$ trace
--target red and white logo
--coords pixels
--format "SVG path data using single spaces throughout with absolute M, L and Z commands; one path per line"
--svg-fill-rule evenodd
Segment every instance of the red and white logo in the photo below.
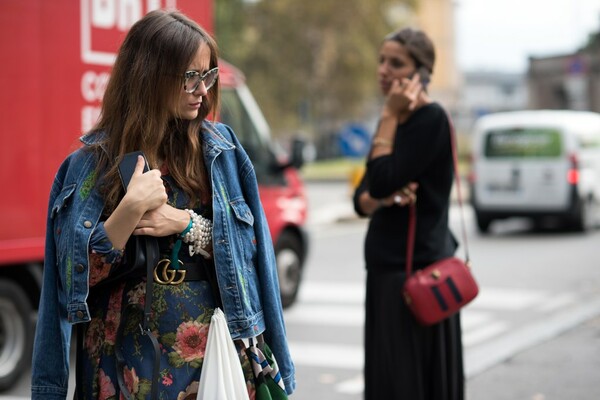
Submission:
M 81 24 L 81 60 L 86 64 L 109 66 L 113 65 L 118 48 L 129 28 L 145 14 L 158 8 L 173 9 L 177 7 L 177 0 L 80 0 Z

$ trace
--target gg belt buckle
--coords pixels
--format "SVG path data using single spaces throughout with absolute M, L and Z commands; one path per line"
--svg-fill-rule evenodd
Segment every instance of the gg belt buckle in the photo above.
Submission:
M 177 285 L 183 282 L 185 278 L 186 274 L 186 270 L 179 270 L 170 268 L 171 262 L 169 259 L 162 259 L 158 263 L 154 269 L 154 282 L 165 285 L 169 284 L 172 285 Z M 183 265 L 183 262 L 179 261 L 180 265 Z

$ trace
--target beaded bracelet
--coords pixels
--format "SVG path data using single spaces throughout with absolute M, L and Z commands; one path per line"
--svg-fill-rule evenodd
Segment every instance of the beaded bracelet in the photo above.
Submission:
M 213 226 L 212 221 L 199 215 L 192 210 L 186 208 L 186 210 L 190 215 L 192 223 L 192 226 L 189 231 L 182 234 L 182 238 L 185 243 L 189 244 L 189 252 L 191 256 L 198 253 L 206 257 L 210 257 L 210 254 L 206 250 L 212 239 L 212 228 Z
M 372 142 L 373 147 L 374 146 L 393 147 L 393 142 L 389 140 L 377 137 L 375 137 Z

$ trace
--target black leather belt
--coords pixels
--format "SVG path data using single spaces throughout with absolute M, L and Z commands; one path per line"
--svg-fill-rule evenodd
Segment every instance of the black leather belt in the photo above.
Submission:
M 208 281 L 208 277 L 206 269 L 206 266 L 199 263 L 184 263 L 180 261 L 179 269 L 172 268 L 170 258 L 163 258 L 156 265 L 153 272 L 154 282 L 158 284 L 168 285 L 177 285 L 186 281 Z

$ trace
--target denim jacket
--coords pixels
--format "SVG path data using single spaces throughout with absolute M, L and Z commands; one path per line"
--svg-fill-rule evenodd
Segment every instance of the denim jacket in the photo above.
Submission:
M 268 226 L 260 198 L 253 165 L 230 128 L 222 124 L 205 122 L 202 137 L 204 158 L 212 183 L 213 221 L 213 248 L 219 288 L 230 332 L 233 339 L 253 337 L 263 333 L 277 360 L 287 391 L 291 394 L 295 388 L 294 367 L 287 344 L 281 304 L 274 251 Z M 90 238 L 101 217 L 104 205 L 103 199 L 96 186 L 96 161 L 92 152 L 86 150 L 85 146 L 67 157 L 59 169 L 51 189 L 48 209 L 43 282 L 34 347 L 32 373 L 32 399 L 65 399 L 67 395 L 70 347 L 72 324 L 90 322 L 90 314 L 86 300 L 88 295 L 89 251 Z M 86 146 L 101 140 L 100 133 L 84 135 L 81 140 Z

